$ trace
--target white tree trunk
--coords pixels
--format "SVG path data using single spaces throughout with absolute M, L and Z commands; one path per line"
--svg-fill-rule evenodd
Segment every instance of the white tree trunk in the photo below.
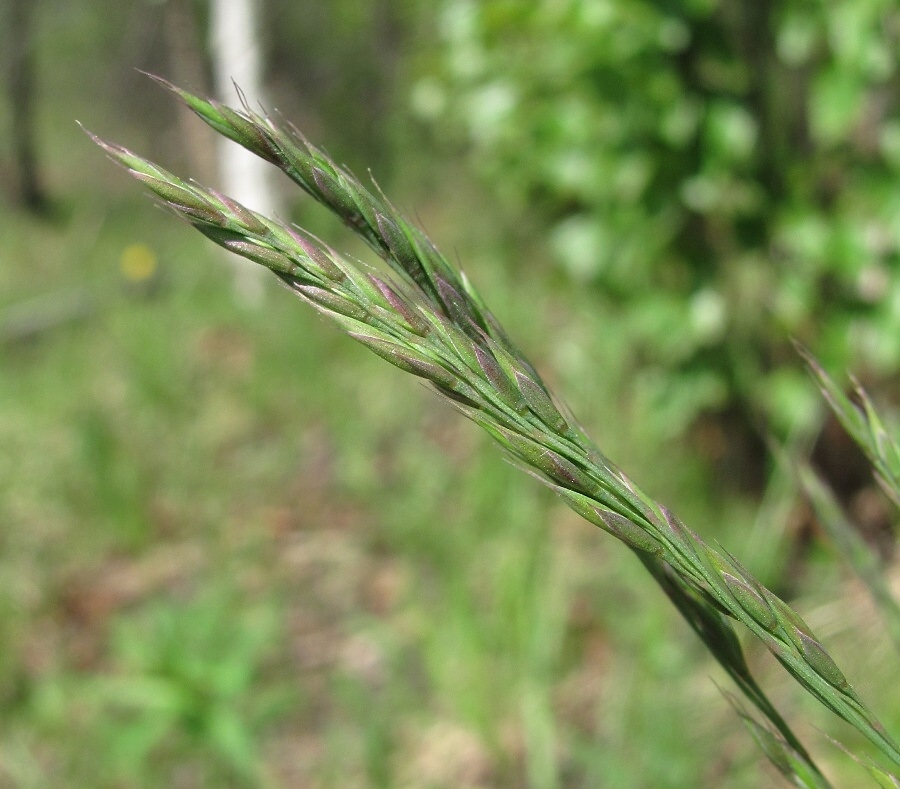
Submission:
M 258 35 L 257 0 L 210 0 L 210 23 L 211 51 L 216 93 L 220 100 L 233 105 L 237 98 L 236 85 L 240 88 L 251 106 L 262 102 L 262 58 Z M 223 191 L 257 212 L 270 216 L 277 212 L 277 204 L 270 179 L 272 175 L 270 166 L 238 145 L 223 138 L 218 138 L 218 160 Z M 236 297 L 246 305 L 257 305 L 263 300 L 265 271 L 258 265 L 242 258 L 231 256 L 234 264 L 234 282 Z

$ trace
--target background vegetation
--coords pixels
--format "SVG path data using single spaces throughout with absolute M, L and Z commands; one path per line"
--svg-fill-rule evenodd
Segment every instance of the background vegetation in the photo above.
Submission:
M 134 68 L 154 71 L 200 90 L 207 79 L 204 4 L 57 2 L 32 18 L 34 139 L 41 200 L 21 200 L 10 85 L 0 118 L 3 198 L 0 239 L 0 786 L 317 786 L 430 787 L 757 786 L 775 780 L 714 683 L 721 675 L 630 555 L 501 462 L 474 428 L 273 287 L 259 312 L 235 306 L 228 272 L 215 250 L 159 212 L 92 149 L 73 119 L 201 179 L 215 181 L 208 136 Z M 407 2 L 295 4 L 263 3 L 270 101 L 342 162 L 373 173 L 396 202 L 416 213 L 442 248 L 456 252 L 499 316 L 613 459 L 708 540 L 718 540 L 801 610 L 888 725 L 900 729 L 895 657 L 877 617 L 796 494 L 793 477 L 764 450 L 771 437 L 817 462 L 890 569 L 897 521 L 825 415 L 787 340 L 798 335 L 835 372 L 851 366 L 882 403 L 896 398 L 900 327 L 897 52 L 900 18 L 890 2 L 843 0 L 826 14 L 819 4 L 710 2 Z M 766 657 L 754 656 L 768 689 L 839 786 L 860 776 L 813 726 L 853 739 L 806 700 Z M 362 254 L 323 213 L 298 200 L 291 215 L 338 246 Z

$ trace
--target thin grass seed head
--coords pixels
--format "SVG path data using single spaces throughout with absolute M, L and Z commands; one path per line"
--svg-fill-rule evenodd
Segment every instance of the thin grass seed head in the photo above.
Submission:
M 416 310 L 409 300 L 402 295 L 399 290 L 393 287 L 385 281 L 373 274 L 367 275 L 374 286 L 378 289 L 387 301 L 392 309 L 400 315 L 407 324 L 410 330 L 423 337 L 429 334 L 432 330 L 431 325 Z
M 727 572 L 723 572 L 722 577 L 727 587 L 734 597 L 739 606 L 762 627 L 771 633 L 776 630 L 778 623 L 777 617 L 761 595 L 739 578 Z
M 217 242 L 274 269 L 286 282 L 295 277 L 302 282 L 298 294 L 334 319 L 359 340 L 399 368 L 428 379 L 512 453 L 556 487 L 589 497 L 656 540 L 667 562 L 680 573 L 678 584 L 697 585 L 698 599 L 685 595 L 681 608 L 702 618 L 713 612 L 702 606 L 712 604 L 748 625 L 804 687 L 900 763 L 900 750 L 850 689 L 843 675 L 799 617 L 766 589 L 762 596 L 779 622 L 778 633 L 769 633 L 763 611 L 748 612 L 759 602 L 753 597 L 740 601 L 728 563 L 667 511 L 633 486 L 577 430 L 561 452 L 554 449 L 562 439 L 554 433 L 542 432 L 530 416 L 553 415 L 531 392 L 534 408 L 527 399 L 519 376 L 509 375 L 490 348 L 489 338 L 509 350 L 511 343 L 441 255 L 421 252 L 434 247 L 402 220 L 378 221 L 379 212 L 387 219 L 392 210 L 375 211 L 378 201 L 310 145 L 305 149 L 315 188 L 311 193 L 371 241 L 372 232 L 389 254 L 386 259 L 418 287 L 419 311 L 431 328 L 425 337 L 411 330 L 411 324 L 378 284 L 330 251 L 322 251 L 334 266 L 317 265 L 306 244 L 294 243 L 295 235 L 264 220 L 265 237 L 257 223 L 210 191 L 183 182 L 127 150 L 97 141 L 111 156 L 149 186 L 180 215 Z M 213 102 L 187 101 L 210 125 L 288 171 L 280 146 L 292 135 L 251 113 L 226 112 Z M 360 308 L 366 318 L 358 319 L 334 308 L 346 302 Z M 409 269 L 414 261 L 425 272 L 422 258 L 428 258 L 427 280 L 418 281 Z M 629 535 L 613 517 L 605 526 L 626 541 Z M 304 278 L 328 295 L 305 290 Z M 508 352 L 531 372 L 533 368 L 512 349 Z M 334 281 L 335 269 L 346 275 L 340 286 Z M 714 652 L 716 644 L 697 630 Z M 375 216 L 375 226 L 359 226 Z M 535 372 L 532 382 L 544 389 Z

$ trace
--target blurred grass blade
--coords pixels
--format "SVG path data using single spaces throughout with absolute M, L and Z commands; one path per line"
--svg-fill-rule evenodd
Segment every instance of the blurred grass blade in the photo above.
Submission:
M 809 464 L 799 462 L 798 471 L 800 481 L 821 524 L 835 544 L 840 555 L 864 584 L 883 617 L 886 628 L 896 648 L 900 652 L 900 606 L 894 598 L 884 573 L 884 566 L 875 552 L 862 538 L 853 524 L 849 522 L 836 499 Z
M 783 776 L 795 786 L 801 789 L 831 789 L 831 784 L 816 769 L 805 754 L 799 752 L 769 728 L 759 723 L 732 694 L 722 691 L 726 699 L 741 719 L 758 745 L 769 761 Z
M 833 738 L 827 737 L 833 744 L 840 749 L 861 766 L 882 789 L 900 789 L 900 777 L 882 768 L 869 758 L 865 756 L 861 757 L 853 753 L 844 745 Z
M 796 345 L 797 349 L 833 411 L 844 427 L 870 460 L 879 483 L 896 506 L 900 509 L 900 445 L 887 429 L 867 393 L 857 381 L 853 379 L 854 391 L 862 407 L 854 404 L 809 352 L 800 345 Z

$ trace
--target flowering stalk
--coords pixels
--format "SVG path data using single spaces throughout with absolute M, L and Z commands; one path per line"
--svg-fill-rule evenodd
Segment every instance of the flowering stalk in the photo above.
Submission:
M 517 464 L 556 491 L 574 511 L 631 547 L 747 698 L 766 717 L 779 738 L 805 766 L 801 786 L 829 786 L 791 730 L 752 678 L 731 622 L 740 621 L 761 641 L 807 691 L 872 741 L 893 762 L 900 766 L 900 749 L 863 702 L 801 617 L 759 582 L 732 556 L 714 549 L 640 489 L 599 451 L 574 420 L 561 408 L 532 365 L 518 351 L 465 276 L 452 267 L 420 229 L 405 219 L 384 197 L 369 190 L 293 129 L 247 109 L 237 110 L 194 96 L 161 80 L 214 129 L 272 163 L 359 234 L 398 274 L 397 280 L 375 274 L 298 230 L 253 212 L 220 193 L 184 181 L 122 147 L 93 138 L 114 159 L 164 201 L 172 210 L 216 243 L 269 268 L 302 299 L 341 326 L 352 337 L 400 369 L 425 379 L 461 412 L 488 432 Z

